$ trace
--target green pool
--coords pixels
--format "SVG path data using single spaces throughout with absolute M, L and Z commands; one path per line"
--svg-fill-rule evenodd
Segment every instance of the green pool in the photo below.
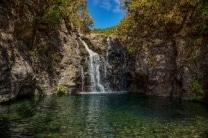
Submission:
M 100 95 L 96 94 L 92 95 L 61 96 L 51 96 L 40 99 L 20 100 L 9 105 L 0 105 L 0 137 L 5 138 L 22 138 L 39 137 L 48 138 L 52 137 L 57 138 L 114 138 L 146 138 L 166 138 L 185 137 L 189 138 L 194 137 L 200 137 L 204 138 L 208 137 L 208 107 L 199 104 L 186 101 L 181 102 L 162 98 L 141 97 L 137 95 L 123 94 L 104 94 Z

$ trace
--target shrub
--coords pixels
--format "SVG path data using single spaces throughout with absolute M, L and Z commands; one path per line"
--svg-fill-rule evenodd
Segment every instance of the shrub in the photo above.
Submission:
M 113 26 L 114 27 L 103 28 L 105 29 L 99 28 L 95 28 L 91 30 L 91 33 L 100 34 L 109 35 L 115 33 L 115 27 Z
M 191 95 L 191 100 L 195 100 L 198 101 L 202 98 L 204 97 L 204 92 L 201 84 L 200 84 L 198 80 L 194 80 L 192 84 L 192 88 L 193 92 Z
M 134 47 L 127 47 L 127 49 L 128 53 L 132 55 L 135 54 L 136 54 L 136 48 Z
M 64 15 L 63 11 L 60 9 L 60 7 L 54 5 L 52 6 L 48 9 L 43 17 L 44 20 L 51 24 L 55 26 L 55 25 L 59 24 L 62 19 L 63 19 Z
M 62 85 L 58 84 L 57 88 L 58 94 L 63 94 L 67 91 L 67 87 Z

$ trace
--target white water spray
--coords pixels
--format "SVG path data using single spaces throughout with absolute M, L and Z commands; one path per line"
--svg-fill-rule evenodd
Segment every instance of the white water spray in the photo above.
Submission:
M 101 91 L 101 92 L 105 92 L 105 90 L 103 86 L 100 81 L 100 69 L 99 71 L 100 65 L 100 56 L 96 53 L 90 49 L 89 48 L 87 44 L 80 38 L 79 38 L 82 43 L 85 47 L 85 48 L 89 54 L 88 68 L 90 69 L 88 69 L 90 76 L 90 88 L 92 92 Z
M 85 79 L 83 66 L 81 66 L 81 73 L 82 85 L 82 91 L 84 91 L 84 84 L 85 86 L 84 82 L 85 84 L 84 79 Z
M 107 46 L 106 57 L 106 61 L 107 67 L 109 64 L 109 60 L 108 62 L 109 58 L 108 60 L 109 55 L 109 51 L 111 48 L 111 41 L 109 36 L 107 39 Z

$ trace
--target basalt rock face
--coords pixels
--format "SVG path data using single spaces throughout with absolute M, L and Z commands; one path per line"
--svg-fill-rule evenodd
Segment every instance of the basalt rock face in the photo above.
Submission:
M 187 38 L 182 37 L 173 37 L 168 39 L 164 36 L 155 35 L 154 37 L 147 38 L 143 38 L 141 43 L 137 44 L 140 46 L 138 51 L 135 57 L 135 76 L 132 76 L 133 80 L 131 86 L 129 90 L 130 92 L 143 93 L 150 95 L 170 97 L 174 97 L 186 99 L 193 99 L 200 100 L 206 99 L 207 93 L 207 71 L 208 67 L 207 64 L 208 58 L 207 54 L 205 54 L 208 49 L 206 40 L 203 38 L 200 39 L 200 44 L 196 44 L 190 45 Z M 191 38 L 191 40 L 196 41 L 196 38 Z
M 77 38 L 76 33 L 74 33 L 70 23 L 65 21 L 64 21 L 58 26 L 54 28 L 47 24 L 42 22 L 37 22 L 36 18 L 29 12 L 23 16 L 18 15 L 14 13 L 12 8 L 8 1 L 1 1 L 0 8 L 0 78 L 0 103 L 9 101 L 15 99 L 20 96 L 42 95 L 56 93 L 56 89 L 58 85 L 62 85 L 72 91 L 74 90 L 77 83 L 77 79 L 76 77 L 79 70 L 78 66 L 81 59 L 79 53 L 79 46 L 76 39 Z
M 31 65 L 30 58 L 25 52 L 23 48 L 17 46 L 18 44 L 14 35 L 15 31 L 15 27 L 14 18 L 12 15 L 2 15 L 1 13 L 1 17 L 5 20 L 1 20 L 0 23 L 1 28 L 0 29 L 0 65 L 1 67 L 0 72 L 1 76 L 0 81 L 0 102 L 9 101 L 7 100 L 13 99 L 19 95 L 25 95 L 29 93 L 31 94 L 32 89 L 29 89 L 35 86 L 35 76 L 34 71 Z M 1 8 L 1 10 L 5 10 L 2 7 Z
M 109 37 L 111 39 L 109 40 L 110 44 L 107 48 L 108 52 L 108 57 L 107 76 L 107 81 L 108 83 L 109 81 L 111 90 L 116 91 L 125 91 L 128 89 L 129 83 L 129 79 L 128 81 L 129 76 L 129 72 L 130 70 L 128 65 L 129 63 L 129 57 L 127 51 L 125 47 L 121 42 L 118 36 L 113 36 L 113 35 Z
M 66 90 L 70 93 L 73 93 L 78 91 L 79 89 L 80 91 L 80 67 L 82 59 L 81 52 L 82 49 L 84 49 L 79 43 L 78 37 L 76 33 L 74 35 L 73 32 L 69 29 L 68 29 L 66 24 L 62 24 L 61 28 L 59 32 L 59 39 L 61 40 L 62 52 L 61 52 L 63 57 L 58 65 L 60 74 L 59 73 L 58 84 L 61 85 L 66 86 L 68 90 Z
M 175 73 L 176 68 L 175 64 L 176 64 L 174 59 L 175 59 L 176 54 L 174 44 L 172 41 L 156 39 L 156 40 L 151 42 L 149 41 L 144 41 L 144 42 L 141 48 L 136 56 L 135 74 L 140 85 L 136 85 L 139 87 L 138 90 L 140 92 L 148 93 L 152 95 L 161 96 L 168 96 L 174 91 L 174 87 L 173 83 L 175 79 L 174 73 Z M 134 91 L 136 90 L 131 90 Z

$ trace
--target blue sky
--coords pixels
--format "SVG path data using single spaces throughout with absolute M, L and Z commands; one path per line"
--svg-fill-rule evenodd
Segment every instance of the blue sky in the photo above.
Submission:
M 90 14 L 94 21 L 94 28 L 104 28 L 116 25 L 121 19 L 124 16 L 125 12 L 119 8 L 119 0 L 87 0 L 87 7 Z

